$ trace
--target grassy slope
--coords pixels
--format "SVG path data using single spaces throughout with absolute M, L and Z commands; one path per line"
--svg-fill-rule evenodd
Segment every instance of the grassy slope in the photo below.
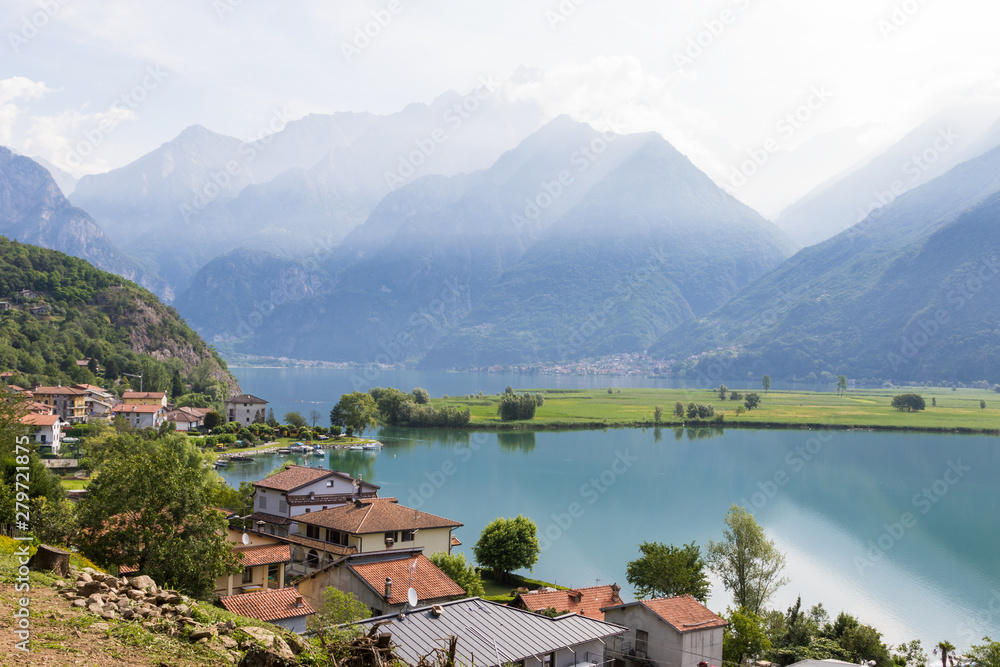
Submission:
M 724 410 L 726 426 L 792 426 L 796 425 L 904 429 L 1000 431 L 1000 394 L 988 390 L 931 388 L 920 387 L 870 390 L 852 390 L 842 397 L 832 393 L 772 391 L 765 395 L 759 408 L 741 415 L 735 415 L 736 401 L 721 401 L 711 390 L 651 389 L 624 389 L 608 395 L 607 390 L 530 390 L 544 392 L 545 404 L 537 409 L 535 419 L 529 422 L 501 422 L 496 413 L 497 397 L 482 399 L 457 397 L 433 400 L 434 407 L 469 407 L 473 416 L 469 428 L 541 428 L 652 425 L 655 405 L 663 408 L 663 425 L 676 425 L 680 423 L 672 414 L 676 401 L 715 404 L 717 413 Z M 890 407 L 892 396 L 912 391 L 924 397 L 929 408 L 921 413 L 902 413 Z M 986 409 L 980 409 L 980 399 L 987 401 Z M 931 407 L 931 398 L 936 398 L 938 407 Z

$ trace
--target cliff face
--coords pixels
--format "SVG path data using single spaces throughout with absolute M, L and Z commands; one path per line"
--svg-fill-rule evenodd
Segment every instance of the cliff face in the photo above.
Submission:
M 86 212 L 71 205 L 46 169 L 29 158 L 18 155 L 6 148 L 0 146 L 0 234 L 19 241 L 61 251 L 88 261 L 97 267 L 124 277 L 155 290 L 157 281 L 144 273 L 136 263 L 111 243 L 101 228 Z

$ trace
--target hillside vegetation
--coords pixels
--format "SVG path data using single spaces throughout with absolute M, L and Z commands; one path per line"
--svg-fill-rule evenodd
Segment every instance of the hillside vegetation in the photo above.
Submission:
M 100 384 L 122 378 L 138 385 L 138 378 L 128 378 L 124 373 L 142 375 L 143 390 L 184 393 L 186 381 L 202 392 L 224 398 L 239 389 L 237 382 L 227 371 L 224 363 L 172 308 L 164 305 L 149 291 L 66 254 L 0 238 L 0 300 L 10 304 L 0 314 L 0 370 L 15 372 L 10 382 L 27 386 L 32 382 Z M 76 363 L 85 359 L 93 360 L 88 366 Z

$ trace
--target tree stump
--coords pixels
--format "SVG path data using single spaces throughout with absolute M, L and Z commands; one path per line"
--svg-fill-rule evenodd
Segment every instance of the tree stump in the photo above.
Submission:
M 34 555 L 30 559 L 28 563 L 29 569 L 36 570 L 51 570 L 63 577 L 70 577 L 69 558 L 70 552 L 46 545 L 40 545 Z

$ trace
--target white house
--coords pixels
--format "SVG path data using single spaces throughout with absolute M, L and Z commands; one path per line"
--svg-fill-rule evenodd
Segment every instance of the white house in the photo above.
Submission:
M 164 421 L 166 410 L 158 404 L 154 405 L 124 404 L 118 404 L 112 407 L 112 416 L 122 416 L 135 428 L 159 428 Z
M 164 417 L 164 421 L 169 422 L 174 422 L 176 431 L 196 430 L 203 424 L 204 420 L 203 413 L 196 412 L 194 408 L 182 407 L 168 412 Z
M 230 397 L 225 403 L 226 416 L 227 422 L 236 422 L 245 425 L 251 424 L 259 414 L 262 421 L 266 414 L 267 401 L 247 394 Z
M 690 595 L 640 601 L 603 608 L 605 620 L 627 627 L 629 632 L 608 645 L 608 657 L 623 665 L 629 662 L 651 661 L 660 667 L 697 667 L 702 661 L 712 665 L 722 665 L 723 629 L 728 623 Z
M 483 667 L 499 667 L 503 665 L 515 665 L 519 667 L 568 667 L 604 664 L 604 643 L 627 631 L 625 627 L 574 614 L 552 618 L 477 598 L 467 598 L 427 607 L 419 607 L 403 613 L 371 618 L 358 623 L 366 632 L 378 621 L 392 621 L 379 629 L 390 634 L 397 655 L 408 664 L 417 664 L 420 659 L 438 649 L 445 648 L 445 638 L 456 636 L 456 664 Z
M 30 413 L 21 418 L 21 423 L 28 426 L 32 437 L 40 449 L 50 449 L 52 453 L 58 455 L 60 450 L 62 438 L 62 427 L 63 423 L 59 415 Z
M 344 473 L 333 470 L 296 465 L 276 474 L 254 483 L 253 510 L 252 519 L 256 522 L 264 521 L 262 532 L 283 536 L 299 532 L 293 518 L 304 514 L 340 506 L 358 499 L 377 498 L 379 486 L 355 479 Z

